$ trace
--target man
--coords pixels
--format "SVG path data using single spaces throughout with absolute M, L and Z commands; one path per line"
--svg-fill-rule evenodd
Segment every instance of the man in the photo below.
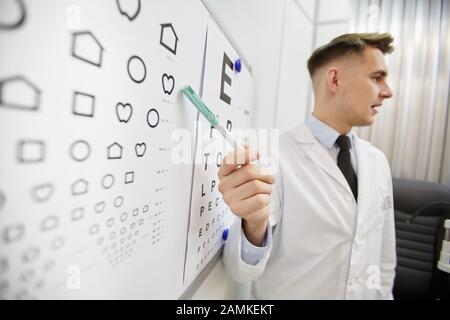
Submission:
M 245 165 L 239 166 L 230 161 L 243 154 L 231 153 L 225 158 L 219 172 L 220 183 L 219 189 L 232 212 L 237 216 L 224 247 L 224 262 L 230 274 L 239 282 L 252 282 L 252 296 L 258 299 L 391 299 L 395 272 L 396 256 L 391 174 L 387 160 L 381 151 L 359 138 L 351 131 L 352 127 L 371 125 L 383 100 L 393 96 L 386 80 L 388 71 L 383 56 L 393 51 L 391 34 L 344 34 L 314 51 L 308 62 L 308 69 L 312 79 L 315 101 L 314 111 L 308 118 L 305 125 L 300 125 L 280 138 L 280 169 L 276 177 L 261 174 L 257 165 L 249 163 L 259 158 L 257 154 L 247 149 L 245 153 Z

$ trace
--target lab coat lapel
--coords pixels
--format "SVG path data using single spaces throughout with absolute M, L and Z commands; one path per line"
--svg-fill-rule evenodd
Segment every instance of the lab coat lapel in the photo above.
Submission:
M 371 201 L 369 201 L 372 196 L 376 193 L 375 187 L 376 183 L 376 171 L 374 153 L 372 153 L 369 147 L 369 143 L 359 138 L 355 133 L 354 137 L 355 137 L 354 141 L 357 161 L 358 171 L 357 177 L 358 181 L 358 212 L 372 212 L 373 210 Z
M 344 176 L 337 165 L 332 158 L 316 139 L 314 137 L 309 129 L 305 125 L 301 125 L 295 129 L 293 133 L 294 139 L 298 142 L 300 146 L 311 159 L 320 166 L 323 171 L 324 171 L 339 183 L 347 192 L 352 193 L 349 185 Z

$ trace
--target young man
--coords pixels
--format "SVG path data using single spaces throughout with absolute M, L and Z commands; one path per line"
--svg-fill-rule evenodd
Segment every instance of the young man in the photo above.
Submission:
M 252 296 L 258 299 L 391 299 L 396 264 L 395 235 L 391 176 L 388 163 L 383 153 L 351 131 L 353 126 L 370 126 L 383 100 L 392 97 L 392 92 L 386 81 L 388 71 L 383 56 L 392 52 L 392 37 L 388 34 L 346 34 L 317 49 L 308 60 L 308 67 L 312 80 L 316 107 L 305 123 L 280 137 L 280 169 L 276 177 L 261 174 L 256 164 L 249 164 L 259 156 L 249 150 L 245 151 L 246 164 L 240 167 L 230 161 L 242 155 L 234 153 L 227 155 L 219 171 L 220 184 L 219 189 L 232 212 L 238 217 L 232 227 L 224 251 L 224 262 L 231 276 L 239 282 L 252 282 Z

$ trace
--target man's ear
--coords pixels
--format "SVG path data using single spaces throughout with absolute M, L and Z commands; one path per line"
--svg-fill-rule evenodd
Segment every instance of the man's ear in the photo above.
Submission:
M 328 90 L 329 90 L 334 93 L 338 90 L 340 82 L 339 83 L 338 70 L 336 67 L 331 67 L 327 70 L 326 74 L 327 84 Z

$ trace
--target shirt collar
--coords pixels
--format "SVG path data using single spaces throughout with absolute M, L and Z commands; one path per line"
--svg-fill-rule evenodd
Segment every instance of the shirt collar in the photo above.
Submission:
M 329 150 L 331 150 L 340 134 L 335 130 L 317 118 L 312 114 L 307 117 L 306 124 L 311 131 L 314 137 L 318 140 L 320 144 L 327 148 Z M 353 135 L 352 130 L 346 134 L 350 138 L 351 142 L 351 147 L 353 147 Z

